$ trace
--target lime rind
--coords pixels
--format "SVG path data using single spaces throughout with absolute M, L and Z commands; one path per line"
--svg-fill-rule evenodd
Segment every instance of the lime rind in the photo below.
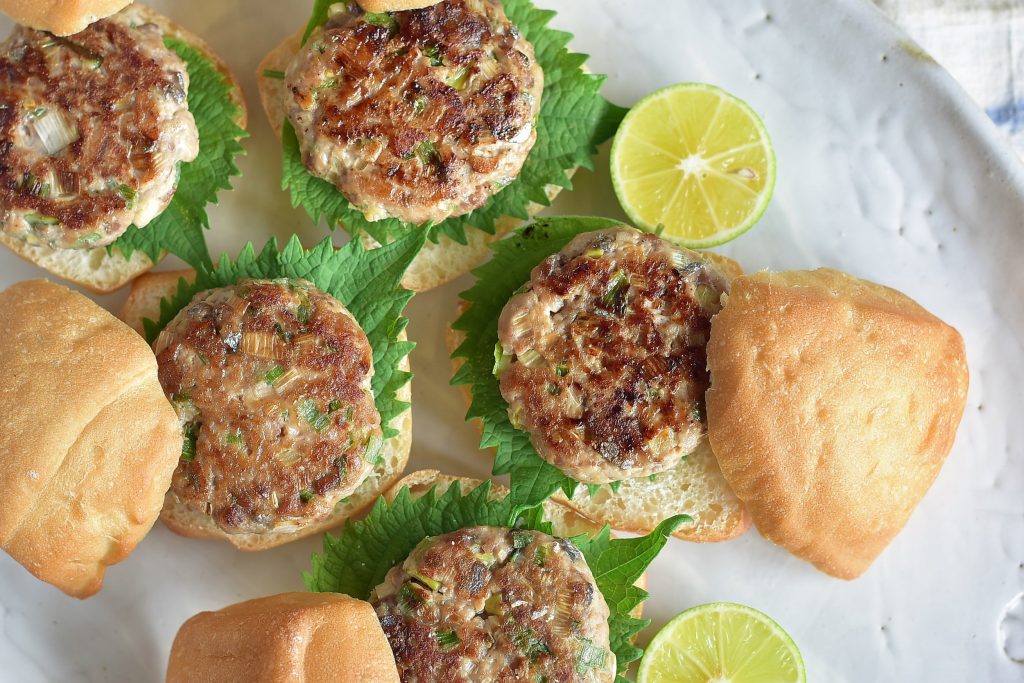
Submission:
M 729 681 L 733 683 L 744 683 L 748 681 L 772 681 L 776 683 L 806 683 L 806 669 L 798 648 L 790 635 L 775 621 L 759 610 L 736 603 L 719 602 L 700 605 L 685 611 L 674 618 L 659 631 L 647 647 L 638 671 L 637 683 L 691 683 L 688 679 L 678 677 L 664 678 L 654 670 L 669 653 L 678 661 L 685 660 L 688 668 L 697 668 L 701 677 L 693 681 Z M 715 650 L 721 660 L 727 639 L 721 628 L 722 620 L 724 616 L 742 617 L 748 627 L 759 627 L 769 635 L 768 639 L 751 646 L 753 652 L 744 652 L 750 660 L 768 644 L 777 645 L 776 651 L 784 653 L 790 670 L 753 673 L 750 677 L 718 678 L 718 671 L 708 670 L 705 664 L 715 664 L 715 662 L 706 662 L 695 656 L 684 646 L 678 647 L 679 636 L 687 630 L 688 622 L 703 619 L 717 628 L 715 633 L 700 632 L 701 640 L 696 647 Z
M 762 217 L 773 196 L 776 179 L 776 154 L 766 127 L 761 119 L 750 105 L 737 97 L 717 86 L 696 82 L 686 82 L 667 86 L 651 93 L 636 103 L 623 119 L 611 148 L 610 163 L 612 181 L 614 190 L 624 211 L 636 227 L 652 232 L 657 232 L 670 241 L 689 248 L 700 249 L 717 246 L 730 241 L 752 228 Z M 756 202 L 741 221 L 734 227 L 714 232 L 711 236 L 703 239 L 690 239 L 672 234 L 672 230 L 663 230 L 664 226 L 653 224 L 637 212 L 623 186 L 624 180 L 616 163 L 624 140 L 630 139 L 621 132 L 630 131 L 630 122 L 652 103 L 671 97 L 684 90 L 690 92 L 712 94 L 744 113 L 759 135 L 765 155 L 765 184 Z

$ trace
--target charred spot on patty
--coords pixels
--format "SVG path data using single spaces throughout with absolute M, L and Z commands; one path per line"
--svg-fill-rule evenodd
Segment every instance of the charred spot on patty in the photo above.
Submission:
M 536 137 L 535 125 L 544 80 L 531 46 L 507 19 L 498 0 L 445 0 L 427 8 L 381 15 L 366 14 L 355 4 L 335 5 L 329 22 L 311 37 L 288 71 L 289 117 L 296 130 L 305 163 L 313 174 L 333 182 L 346 197 L 372 220 L 390 216 L 416 224 L 471 212 L 518 175 Z
M 198 133 L 187 105 L 188 77 L 185 63 L 165 45 L 159 28 L 141 21 L 136 8 L 129 8 L 66 39 L 19 26 L 0 48 L 0 207 L 0 229 L 30 243 L 59 248 L 94 248 L 111 243 L 133 223 L 142 227 L 165 208 L 177 186 L 177 163 L 194 159 L 198 152 Z
M 318 520 L 328 515 L 338 501 L 355 490 L 371 470 L 382 448 L 382 429 L 370 386 L 373 352 L 363 331 L 341 303 L 304 280 L 242 280 L 234 286 L 200 292 L 160 335 L 155 344 L 160 382 L 180 417 L 190 457 L 183 457 L 172 479 L 172 491 L 185 505 L 210 516 L 228 533 L 257 533 Z
M 423 541 L 403 563 L 393 568 L 370 598 L 390 642 L 403 682 L 447 680 L 456 683 L 481 683 L 530 680 L 605 683 L 615 679 L 615 656 L 610 652 L 609 611 L 581 554 L 571 543 L 539 532 L 492 527 L 472 527 Z
M 538 264 L 524 289 L 508 302 L 499 321 L 500 388 L 514 426 L 528 431 L 539 455 L 581 482 L 602 483 L 653 474 L 667 470 L 695 448 L 704 434 L 703 397 L 709 383 L 705 352 L 712 317 L 721 309 L 720 296 L 727 291 L 727 280 L 696 253 L 674 247 L 655 236 L 624 227 L 577 236 L 565 249 Z

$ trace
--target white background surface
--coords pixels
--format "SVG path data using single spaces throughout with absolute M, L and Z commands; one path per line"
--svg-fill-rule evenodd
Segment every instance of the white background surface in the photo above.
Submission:
M 717 600 L 741 601 L 766 611 L 789 631 L 803 651 L 811 681 L 1022 681 L 1024 668 L 1002 656 L 995 632 L 1001 610 L 1024 586 L 1024 348 L 1024 246 L 1024 172 L 984 117 L 939 68 L 909 47 L 903 36 L 867 3 L 856 0 L 630 0 L 547 0 L 541 4 L 561 11 L 554 24 L 576 34 L 574 48 L 592 55 L 591 69 L 610 75 L 605 95 L 625 105 L 672 81 L 712 81 L 739 95 L 762 114 L 777 146 L 779 177 L 773 202 L 760 225 L 724 250 L 750 269 L 832 266 L 902 289 L 963 331 L 973 372 L 966 416 L 950 461 L 905 530 L 865 576 L 851 584 L 827 577 L 762 540 L 755 531 L 726 544 L 701 546 L 674 540 L 653 566 L 648 614 L 658 626 L 686 607 Z M 240 554 L 223 544 L 178 538 L 159 525 L 128 560 L 110 570 L 102 593 L 81 603 L 34 579 L 6 555 L 0 555 L 0 681 L 161 681 L 172 637 L 187 616 L 246 598 L 302 588 L 301 573 L 320 544 L 316 538 L 257 555 Z M 212 213 L 211 251 L 236 253 L 243 242 L 298 232 L 308 244 L 323 237 L 279 190 L 279 149 L 255 101 L 254 71 L 262 55 L 307 19 L 306 0 L 164 0 L 151 3 L 205 37 L 242 77 L 250 107 L 252 136 L 236 187 Z M 415 299 L 410 308 L 414 379 L 415 443 L 411 469 L 430 466 L 458 474 L 485 476 L 490 459 L 476 450 L 476 431 L 462 420 L 462 399 L 447 383 L 451 370 L 442 341 L 459 293 L 471 282 L 467 278 Z M 614 202 L 604 149 L 595 174 L 577 174 L 577 192 L 558 199 L 556 211 L 621 216 Z M 0 286 L 42 274 L 6 252 L 0 254 Z M 107 306 L 119 306 L 122 294 L 100 299 Z

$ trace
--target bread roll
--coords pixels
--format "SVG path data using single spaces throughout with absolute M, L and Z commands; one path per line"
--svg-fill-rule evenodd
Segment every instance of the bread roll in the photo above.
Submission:
M 726 478 L 764 536 L 831 575 L 850 580 L 862 574 L 901 529 L 937 475 L 951 447 L 965 404 L 969 379 L 963 342 L 957 331 L 899 292 L 830 269 L 765 273 L 736 278 L 724 309 L 713 321 L 707 354 L 713 383 L 706 395 L 710 442 Z
M 80 32 L 94 22 L 113 14 L 130 4 L 132 0 L 0 0 L 0 10 L 8 15 L 17 23 L 36 29 L 50 32 L 60 36 L 65 36 Z
M 88 597 L 100 589 L 106 567 L 125 558 L 156 521 L 183 443 L 177 419 L 158 382 L 156 361 L 148 346 L 135 332 L 82 295 L 41 279 L 15 284 L 0 295 L 0 410 L 5 424 L 0 433 L 0 489 L 5 493 L 0 508 L 0 547 L 39 578 L 78 598 Z
M 287 593 L 236 604 L 215 612 L 203 612 L 189 619 L 179 630 L 172 647 L 166 679 L 168 683 L 279 683 L 398 683 L 399 677 L 390 646 L 370 604 L 341 594 L 325 593 Z

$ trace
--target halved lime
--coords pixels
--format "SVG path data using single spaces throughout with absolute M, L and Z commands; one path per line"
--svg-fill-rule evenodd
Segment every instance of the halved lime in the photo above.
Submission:
M 636 226 L 653 231 L 663 225 L 662 236 L 688 247 L 702 248 L 727 242 L 751 227 L 760 217 L 770 201 L 775 181 L 775 156 L 766 128 L 755 112 L 743 101 L 715 86 L 697 83 L 682 83 L 654 92 L 638 102 L 625 117 L 615 137 L 611 153 L 611 176 L 620 203 Z
M 764 614 L 752 608 L 734 603 L 710 603 L 687 610 L 675 618 L 658 633 L 648 647 L 639 667 L 638 683 L 803 683 L 806 679 L 804 665 L 799 651 L 790 636 L 775 622 Z

